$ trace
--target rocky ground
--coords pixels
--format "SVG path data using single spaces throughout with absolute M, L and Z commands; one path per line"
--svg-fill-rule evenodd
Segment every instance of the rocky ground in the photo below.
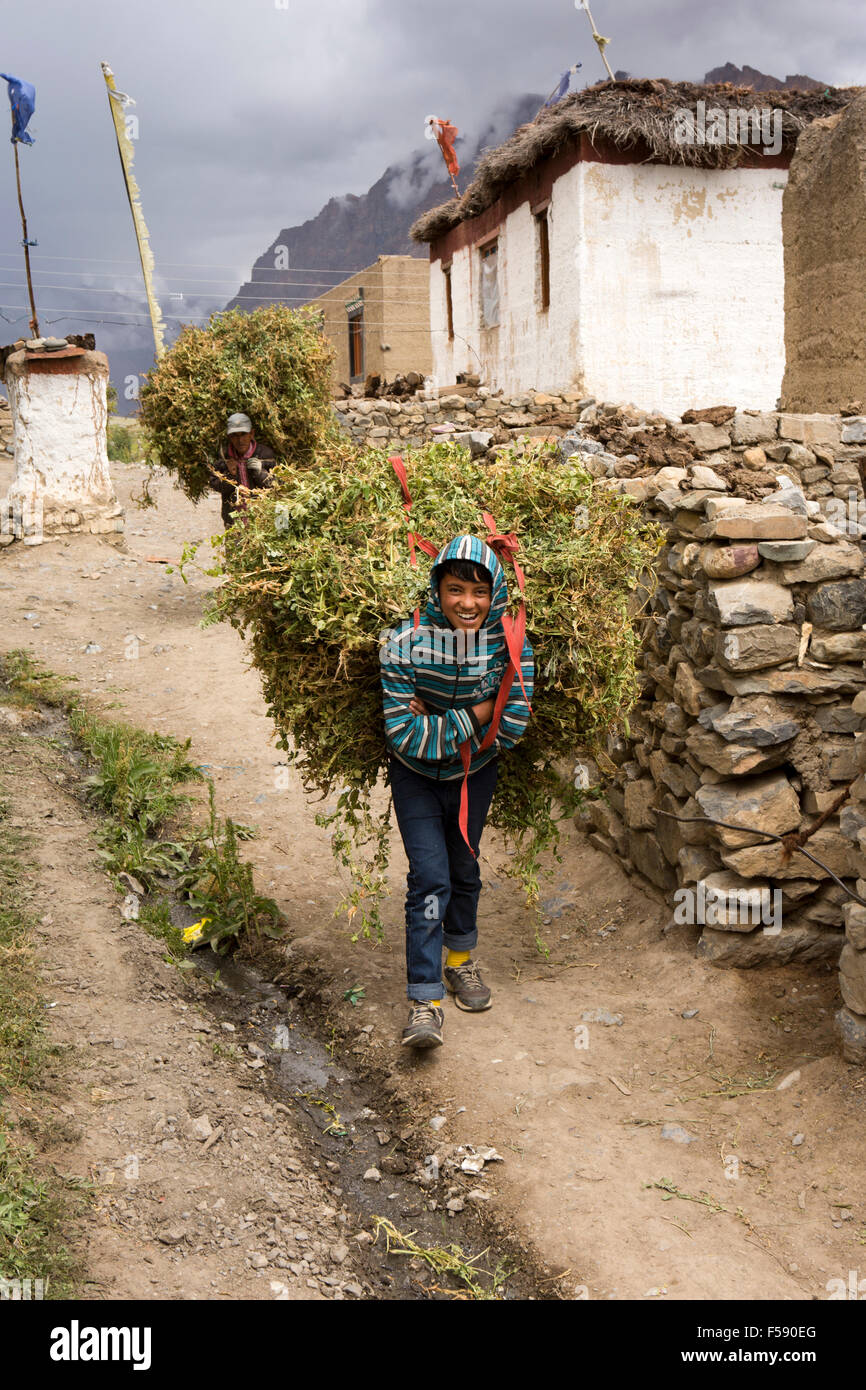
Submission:
M 446 1008 L 446 1046 L 434 1055 L 408 1056 L 396 1045 L 406 1010 L 401 941 L 403 860 L 395 835 L 386 942 L 350 946 L 348 927 L 332 915 L 345 886 L 297 781 L 285 774 L 241 640 L 231 629 L 198 627 L 207 577 L 166 575 L 185 541 L 218 532 L 217 502 L 194 508 L 162 477 L 155 482 L 156 511 L 135 510 L 143 468 L 113 466 L 128 520 L 123 542 L 77 535 L 33 547 L 14 544 L 0 554 L 5 648 L 25 647 L 117 717 L 186 738 L 215 781 L 219 811 L 259 825 L 260 837 L 246 845 L 260 889 L 277 897 L 293 927 L 280 971 L 307 991 L 283 1009 L 303 1029 L 331 1020 L 318 1048 L 333 1042 L 356 1129 L 375 1157 L 377 1120 L 364 1117 L 353 1086 L 378 1096 L 399 1174 L 370 1159 L 347 1183 L 339 1170 L 354 1137 L 332 1137 L 313 1150 L 279 1090 L 282 1060 L 267 1039 L 266 995 L 220 1016 L 208 978 L 164 965 L 160 947 L 119 916 L 118 900 L 96 866 L 77 804 L 53 780 L 56 767 L 31 768 L 16 816 L 37 836 L 42 941 L 57 1040 L 74 1047 L 69 1068 L 59 1068 L 55 1109 L 72 1127 L 59 1157 L 65 1171 L 101 1173 L 97 1213 L 83 1229 L 82 1251 L 96 1297 L 394 1297 L 395 1290 L 365 1252 L 372 1214 L 396 1213 L 404 1230 L 432 1213 L 446 1233 L 474 1207 L 523 1253 L 528 1269 L 549 1268 L 560 1296 L 597 1299 L 826 1298 L 828 1282 L 861 1267 L 866 1231 L 866 1184 L 859 1161 L 865 1075 L 839 1058 L 831 1024 L 838 1000 L 836 971 L 823 964 L 724 972 L 694 958 L 695 928 L 661 934 L 670 917 L 662 896 L 571 829 L 543 900 L 549 961 L 536 950 L 531 921 L 502 874 L 502 850 L 493 836 L 484 848 L 480 962 L 495 992 L 494 1010 L 477 1018 Z M 469 1147 L 499 1152 L 477 1177 L 453 1175 Z M 226 1021 L 262 1052 L 225 1055 Z

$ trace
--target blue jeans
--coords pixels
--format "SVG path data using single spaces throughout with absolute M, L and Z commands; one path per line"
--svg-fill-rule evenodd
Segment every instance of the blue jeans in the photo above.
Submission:
M 417 773 L 392 757 L 389 762 L 391 790 L 396 817 L 409 863 L 405 912 L 406 926 L 407 996 L 421 1002 L 444 998 L 442 947 L 457 951 L 470 951 L 477 943 L 477 908 L 482 884 L 477 859 L 473 859 L 461 835 L 458 820 L 462 779 L 440 782 Z M 498 758 L 468 777 L 468 837 L 477 855 L 481 836 L 497 780 Z

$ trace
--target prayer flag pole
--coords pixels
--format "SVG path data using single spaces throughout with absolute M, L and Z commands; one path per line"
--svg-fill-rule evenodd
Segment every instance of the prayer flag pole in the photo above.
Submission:
M 592 29 L 592 36 L 598 48 L 601 57 L 611 81 L 616 80 L 608 61 L 604 49 L 611 40 L 599 34 L 597 30 L 589 7 L 588 0 L 574 0 L 575 8 L 585 10 Z
M 157 361 L 165 352 L 163 336 L 165 327 L 158 302 L 153 289 L 152 276 L 154 268 L 154 261 L 140 203 L 140 192 L 132 171 L 134 153 L 124 120 L 124 109 L 132 99 L 117 90 L 111 67 L 103 61 L 101 65 L 108 93 L 109 105 L 137 241 L 148 307 L 152 325 Z
M 22 226 L 22 245 L 24 250 L 26 278 L 31 312 L 30 325 L 32 336 L 39 337 L 39 330 L 32 283 L 29 249 L 31 242 L 28 237 L 26 217 L 22 198 L 18 143 L 32 144 L 33 140 L 26 128 L 35 109 L 35 89 L 33 85 L 11 75 L 0 73 L 0 79 L 6 80 L 11 109 L 12 131 L 11 140 L 13 144 L 18 204 Z
M 13 136 L 13 142 L 18 202 L 22 226 L 22 243 L 24 251 L 27 286 L 31 312 L 30 323 L 31 332 L 34 338 L 39 337 L 39 327 L 36 312 L 32 282 L 29 250 L 30 244 L 28 238 L 26 217 L 22 198 L 18 149 L 18 142 Z

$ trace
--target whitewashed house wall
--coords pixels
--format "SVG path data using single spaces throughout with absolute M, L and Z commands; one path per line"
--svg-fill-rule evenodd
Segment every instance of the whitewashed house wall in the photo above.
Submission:
M 773 409 L 781 390 L 784 367 L 784 291 L 781 207 L 787 172 L 781 168 L 728 170 L 651 164 L 580 161 L 554 181 L 548 212 L 551 296 L 549 310 L 539 311 L 538 232 L 528 200 L 507 215 L 499 229 L 500 327 L 481 328 L 480 259 L 477 244 L 460 248 L 451 259 L 454 340 L 448 341 L 445 279 L 436 245 L 431 263 L 431 307 L 435 377 L 445 386 L 461 371 L 481 372 L 484 383 L 511 395 L 528 390 L 579 390 L 598 399 L 626 402 L 674 416 L 687 408 L 726 403 L 748 408 Z

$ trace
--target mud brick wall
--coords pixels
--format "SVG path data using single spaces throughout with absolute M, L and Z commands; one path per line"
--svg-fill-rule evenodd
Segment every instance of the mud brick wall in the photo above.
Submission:
M 783 233 L 785 276 L 785 335 L 786 365 L 780 404 L 791 410 L 834 411 L 853 401 L 866 409 L 866 355 L 863 350 L 863 325 L 866 305 L 866 95 L 861 95 L 837 115 L 811 122 L 798 139 L 783 197 Z
M 866 418 L 716 410 L 691 413 L 676 423 L 604 405 L 584 410 L 577 430 L 589 439 L 581 458 L 605 487 L 631 495 L 667 533 L 643 627 L 642 698 L 630 718 L 630 737 L 611 740 L 604 799 L 591 803 L 583 817 L 593 828 L 592 841 L 650 880 L 674 903 L 677 889 L 712 890 L 722 919 L 702 927 L 697 953 L 720 966 L 746 966 L 795 958 L 840 960 L 844 1008 L 836 1019 L 848 1057 L 866 1061 L 866 908 L 852 902 L 821 866 L 742 830 L 678 821 L 658 813 L 718 820 L 784 835 L 822 824 L 804 845 L 846 884 L 866 897 L 866 582 L 861 541 L 866 513 L 861 477 Z M 753 890 L 782 893 L 780 930 L 765 931 L 760 918 L 733 910 Z M 852 795 L 838 807 L 839 794 L 854 780 Z

